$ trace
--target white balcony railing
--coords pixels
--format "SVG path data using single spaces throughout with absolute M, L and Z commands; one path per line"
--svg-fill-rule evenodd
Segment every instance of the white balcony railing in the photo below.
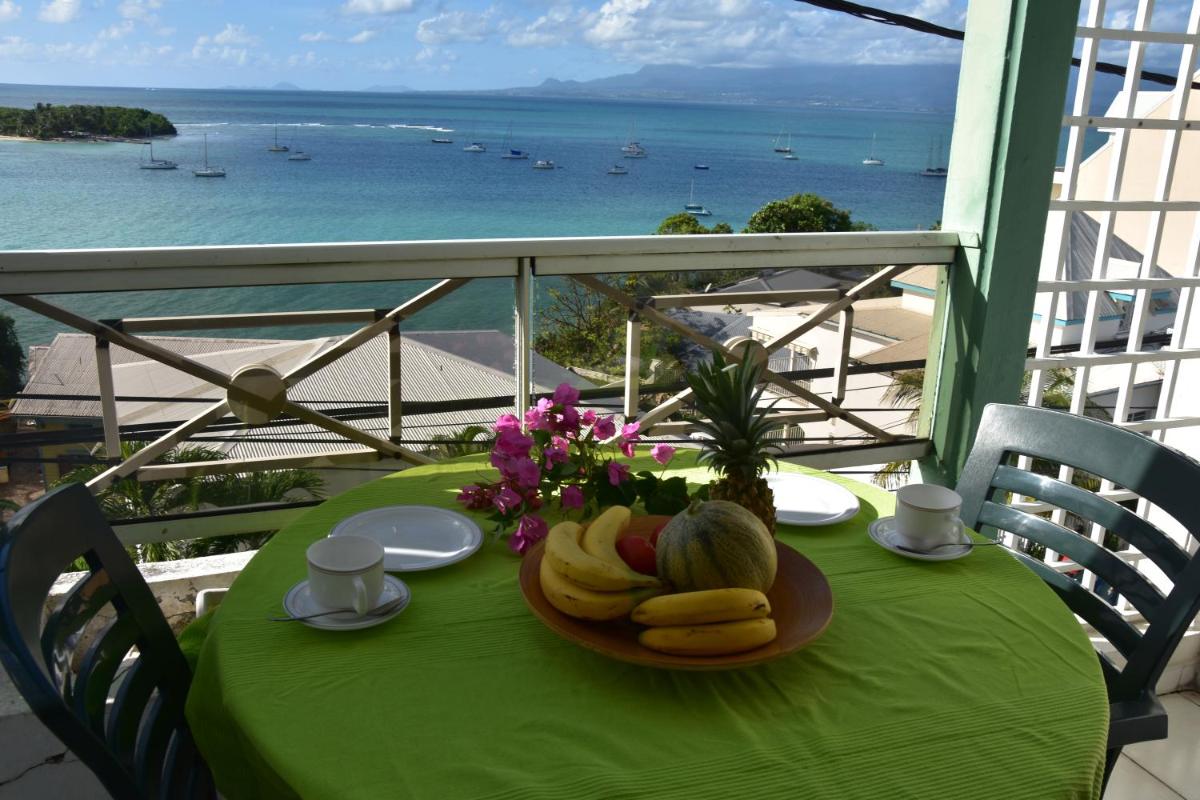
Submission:
M 515 360 L 509 397 L 418 405 L 495 410 L 504 406 L 522 413 L 538 388 L 532 377 L 533 297 L 535 280 L 550 277 L 572 280 L 628 309 L 626 380 L 620 403 L 627 417 L 638 417 L 651 434 L 680 433 L 687 425 L 672 416 L 687 403 L 686 389 L 648 411 L 639 411 L 639 339 L 643 325 L 662 325 L 697 343 L 739 358 L 751 350 L 732 350 L 663 313 L 673 307 L 735 302 L 827 304 L 784 334 L 748 347 L 774 353 L 816 326 L 838 321 L 844 347 L 831 374 L 834 390 L 824 397 L 782 373 L 767 373 L 774 390 L 802 401 L 803 410 L 786 412 L 795 423 L 834 419 L 848 423 L 865 443 L 853 448 L 811 448 L 807 461 L 824 467 L 914 458 L 926 453 L 927 443 L 881 429 L 841 404 L 848 372 L 867 370 L 851 364 L 849 349 L 853 302 L 915 264 L 951 264 L 960 241 L 955 232 L 926 232 L 481 240 L 0 252 L 0 285 L 8 302 L 95 337 L 98 395 L 106 453 L 117 453 L 134 431 L 120 419 L 109 346 L 118 346 L 175 369 L 211 390 L 210 402 L 127 459 L 115 461 L 88 485 L 96 491 L 119 479 L 166 480 L 192 475 L 364 463 L 384 459 L 397 466 L 429 460 L 403 438 L 406 399 L 401 392 L 400 324 L 475 279 L 510 278 L 515 322 Z M 61 306 L 52 295 L 66 293 L 429 280 L 435 284 L 393 308 L 164 316 L 97 320 Z M 280 327 L 335 323 L 359 326 L 336 344 L 295 363 L 280 375 L 243 377 L 237 369 L 221 369 L 142 338 L 146 333 Z M 883 267 L 849 290 L 818 290 L 722 295 L 631 297 L 596 279 L 599 274 L 835 266 Z M 383 335 L 388 341 L 378 368 L 388 374 L 389 395 L 376 411 L 383 422 L 372 431 L 314 407 L 296 392 L 296 384 Z M 317 427 L 345 440 L 346 447 L 320 452 L 170 464 L 154 463 L 157 458 L 214 425 L 242 427 L 281 421 Z M 298 512 L 288 509 L 256 509 L 121 525 L 123 536 L 129 543 L 207 536 L 276 527 Z

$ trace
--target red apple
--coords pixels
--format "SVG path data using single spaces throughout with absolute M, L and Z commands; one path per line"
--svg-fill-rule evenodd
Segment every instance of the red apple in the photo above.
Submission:
M 630 568 L 642 574 L 657 575 L 655 547 L 645 537 L 633 535 L 624 537 L 617 542 L 616 549 L 621 557 Z

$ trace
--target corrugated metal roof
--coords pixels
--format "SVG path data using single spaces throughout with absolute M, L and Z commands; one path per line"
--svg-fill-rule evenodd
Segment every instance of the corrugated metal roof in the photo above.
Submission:
M 471 332 L 455 343 L 456 332 L 433 332 L 401 338 L 402 394 L 405 401 L 436 401 L 514 395 L 515 381 L 512 371 L 502 371 L 417 340 L 433 340 L 465 353 L 484 335 L 505 338 L 500 332 Z M 179 398 L 222 399 L 224 391 L 172 368 L 114 347 L 114 383 L 117 395 L 163 397 L 161 402 L 119 402 L 117 411 L 122 424 L 172 422 L 190 418 L 204 406 L 200 403 L 171 402 Z M 289 398 L 317 409 L 386 403 L 388 395 L 387 337 L 381 334 L 292 387 Z M 343 337 L 325 337 L 308 340 L 255 340 L 155 337 L 143 337 L 155 343 L 189 355 L 227 373 L 246 363 L 267 363 L 282 371 L 338 344 Z M 193 441 L 208 440 L 237 458 L 324 452 L 352 447 L 335 434 L 310 424 L 256 428 L 202 435 Z M 82 334 L 59 334 L 46 353 L 25 390 L 32 393 L 98 394 L 93 337 Z M 514 411 L 511 405 L 501 408 L 404 416 L 405 438 L 429 439 L 438 433 L 451 433 L 473 423 L 490 424 L 498 414 Z M 63 400 L 19 400 L 16 415 L 43 418 L 98 418 L 101 412 L 97 401 Z M 534 375 L 535 392 L 549 392 L 568 374 L 577 383 L 590 384 L 543 358 L 545 366 Z M 387 438 L 389 425 L 385 416 L 349 421 L 350 425 Z M 311 441 L 259 441 L 266 438 Z M 237 442 L 214 442 L 222 438 L 237 438 Z

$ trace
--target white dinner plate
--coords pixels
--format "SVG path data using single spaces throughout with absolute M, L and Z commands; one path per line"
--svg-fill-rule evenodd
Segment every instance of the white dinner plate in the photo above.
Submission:
M 381 624 L 395 617 L 406 608 L 411 599 L 410 590 L 401 579 L 385 574 L 383 588 L 376 604 L 378 606 L 398 598 L 403 598 L 398 606 L 386 614 L 375 616 L 360 616 L 352 611 L 334 613 L 308 620 L 299 620 L 304 624 L 314 628 L 326 630 L 354 630 L 371 627 Z M 293 586 L 284 597 L 283 606 L 288 615 L 302 617 L 323 612 L 327 609 L 314 598 L 310 590 L 309 582 L 305 579 Z
M 960 541 L 963 546 L 949 546 L 938 548 L 936 552 L 918 553 L 901 549 L 896 545 L 911 546 L 907 540 L 899 534 L 894 517 L 883 517 L 872 521 L 868 527 L 868 534 L 871 539 L 884 548 L 898 555 L 911 559 L 929 561 L 942 561 L 958 559 L 969 555 L 974 548 L 967 545 L 971 540 L 968 534 L 960 527 L 959 532 Z
M 434 569 L 463 560 L 480 548 L 483 538 L 482 531 L 476 523 L 461 514 L 442 508 L 418 505 L 396 505 L 368 510 L 342 520 L 331 531 L 329 536 L 357 535 L 371 538 L 382 544 L 385 550 L 384 569 L 390 572 L 416 571 Z
M 773 492 L 778 521 L 787 525 L 806 526 L 830 525 L 852 518 L 860 509 L 858 498 L 846 488 L 825 479 L 797 473 L 772 473 L 765 477 Z

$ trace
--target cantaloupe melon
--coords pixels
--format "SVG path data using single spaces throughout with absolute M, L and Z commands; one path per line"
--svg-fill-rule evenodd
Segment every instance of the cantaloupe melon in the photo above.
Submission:
M 774 540 L 761 521 L 751 511 L 729 501 L 713 500 L 705 502 L 696 501 L 673 518 L 661 532 L 656 549 L 658 575 L 680 592 L 727 588 L 748 588 L 766 593 L 774 582 L 777 566 L 777 555 Z

